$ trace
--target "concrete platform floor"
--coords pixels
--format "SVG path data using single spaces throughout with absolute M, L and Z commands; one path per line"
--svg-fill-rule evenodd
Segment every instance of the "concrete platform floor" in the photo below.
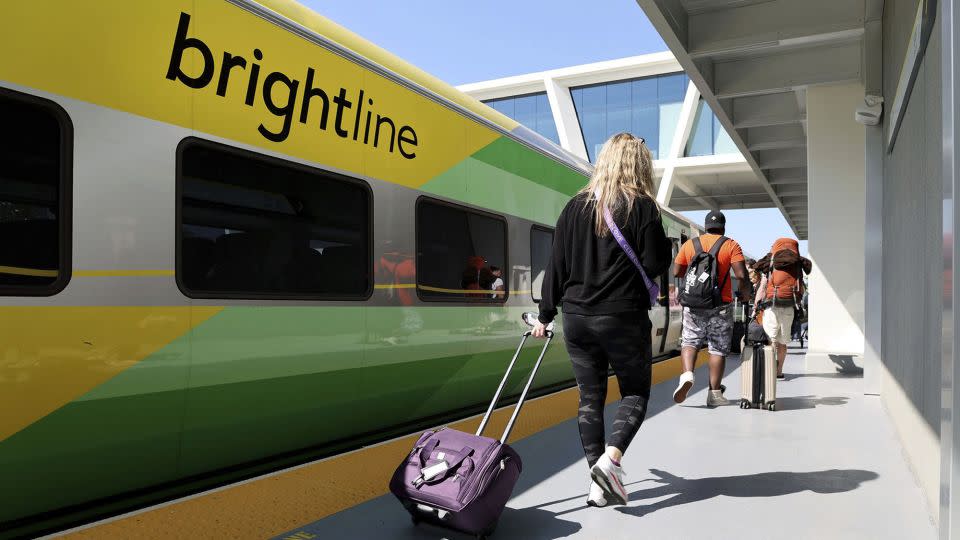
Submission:
M 673 382 L 654 386 L 648 418 L 623 461 L 631 500 L 628 506 L 597 509 L 584 505 L 589 480 L 574 419 L 516 443 L 524 461 L 524 471 L 493 538 L 507 539 L 633 539 L 642 538 L 671 539 L 822 539 L 846 538 L 933 539 L 937 535 L 922 494 L 901 454 L 901 448 L 877 397 L 861 394 L 861 376 L 840 374 L 830 366 L 807 366 L 801 350 L 792 349 L 786 367 L 787 379 L 778 385 L 778 411 L 740 410 L 736 404 L 712 410 L 705 407 L 706 368 L 698 370 L 695 390 L 681 407 L 672 403 Z M 426 525 L 413 527 L 405 511 L 389 494 L 277 537 L 320 538 L 460 539 L 469 537 Z M 728 398 L 740 395 L 739 359 L 731 356 L 725 379 Z M 608 423 L 614 411 L 614 404 L 607 409 Z

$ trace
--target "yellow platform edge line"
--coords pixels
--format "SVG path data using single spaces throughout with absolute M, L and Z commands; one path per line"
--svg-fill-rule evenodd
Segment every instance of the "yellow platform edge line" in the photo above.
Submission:
M 158 277 L 175 276 L 175 270 L 73 270 L 73 276 L 78 277 Z
M 388 493 L 387 485 L 394 470 L 417 440 L 418 433 L 260 477 L 115 518 L 70 532 L 62 537 L 67 538 L 125 539 L 149 536 L 155 538 L 199 538 L 207 536 L 221 538 L 268 538 L 293 530 Z M 578 407 L 578 392 L 575 387 L 527 401 L 511 435 L 510 442 L 515 442 L 575 417 Z M 652 381 L 654 385 L 677 378 L 681 372 L 680 358 L 676 357 L 654 364 Z M 494 412 L 488 428 L 489 433 L 502 433 L 513 407 L 505 407 Z M 481 415 L 450 424 L 450 428 L 472 432 L 478 427 Z M 608 405 L 619 398 L 619 390 L 615 378 L 611 376 L 607 400 Z M 701 350 L 696 363 L 697 367 L 706 362 L 708 355 Z

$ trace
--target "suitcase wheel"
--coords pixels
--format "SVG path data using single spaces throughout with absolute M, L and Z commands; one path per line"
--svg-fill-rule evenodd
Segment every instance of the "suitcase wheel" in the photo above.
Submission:
M 766 407 L 768 411 L 775 411 L 776 409 L 775 402 L 772 402 L 766 405 L 768 406 Z
M 740 402 L 740 408 L 742 409 L 746 409 L 751 408 L 751 402 L 745 399 L 741 399 Z
M 494 523 L 490 525 L 487 529 L 479 533 L 477 533 L 476 538 L 479 540 L 486 540 L 489 536 L 493 534 L 497 526 L 498 522 L 499 521 L 495 521 Z

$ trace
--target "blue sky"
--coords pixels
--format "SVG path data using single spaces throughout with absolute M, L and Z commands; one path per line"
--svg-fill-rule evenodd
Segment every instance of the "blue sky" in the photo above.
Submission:
M 341 25 L 453 85 L 667 50 L 665 45 L 634 0 L 604 0 L 589 2 L 581 0 L 490 0 L 480 3 L 457 0 L 412 0 L 405 2 L 382 0 L 299 0 L 304 4 Z
M 667 50 L 666 46 L 634 0 L 601 0 L 590 2 L 579 0 L 490 0 L 480 3 L 451 0 L 412 0 L 404 3 L 385 0 L 300 0 L 303 4 L 400 57 L 454 85 Z M 794 235 L 777 209 L 727 211 L 728 234 L 739 241 L 746 251 L 756 256 L 765 254 L 777 237 Z M 685 213 L 700 223 L 706 212 Z M 801 242 L 802 250 L 806 252 L 806 242 Z

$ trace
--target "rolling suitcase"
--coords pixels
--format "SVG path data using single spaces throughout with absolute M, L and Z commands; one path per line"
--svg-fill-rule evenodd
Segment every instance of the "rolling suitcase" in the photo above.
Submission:
M 426 431 L 422 434 L 412 450 L 396 470 L 390 482 L 390 490 L 400 501 L 410 514 L 414 524 L 424 521 L 484 538 L 492 533 L 519 477 L 522 466 L 520 456 L 506 442 L 553 336 L 553 332 L 548 330 L 547 337 L 505 430 L 499 439 L 493 439 L 482 435 L 526 340 L 531 335 L 530 331 L 525 332 L 476 433 L 471 434 L 447 428 Z
M 745 335 L 745 323 L 739 322 L 734 322 L 732 333 L 732 337 L 730 351 L 732 353 L 738 354 L 742 353 L 742 341 Z
M 756 321 L 751 321 L 747 330 L 747 334 L 742 343 L 741 364 L 742 398 L 740 404 L 741 409 L 756 408 L 765 408 L 770 411 L 776 410 L 776 359 L 775 350 L 772 346 L 765 344 L 765 334 L 761 340 L 757 335 Z

